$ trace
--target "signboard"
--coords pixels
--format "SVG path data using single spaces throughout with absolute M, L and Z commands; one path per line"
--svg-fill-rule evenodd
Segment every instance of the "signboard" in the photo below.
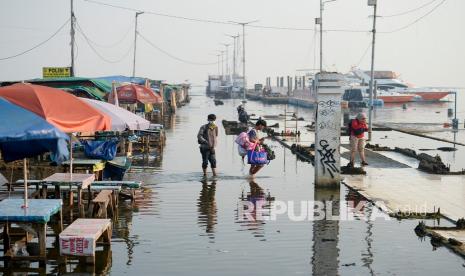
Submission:
M 43 78 L 51 78 L 70 77 L 71 75 L 71 67 L 43 67 Z

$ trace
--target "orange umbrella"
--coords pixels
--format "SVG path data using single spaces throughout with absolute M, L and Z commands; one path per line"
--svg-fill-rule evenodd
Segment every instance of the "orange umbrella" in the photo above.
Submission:
M 133 104 L 139 102 L 145 104 L 149 103 L 150 104 L 158 103 L 162 102 L 161 97 L 154 92 L 152 90 L 141 85 L 131 84 L 127 84 L 129 85 L 124 85 L 117 88 L 117 92 L 119 103 L 128 104 Z M 114 101 L 112 95 L 109 95 L 110 102 Z
M 0 96 L 14 104 L 22 107 L 38 115 L 64 132 L 88 132 L 106 130 L 111 130 L 111 118 L 107 115 L 97 110 L 86 103 L 80 100 L 76 97 L 61 90 L 44 86 L 29 84 L 19 83 L 10 86 L 0 87 Z

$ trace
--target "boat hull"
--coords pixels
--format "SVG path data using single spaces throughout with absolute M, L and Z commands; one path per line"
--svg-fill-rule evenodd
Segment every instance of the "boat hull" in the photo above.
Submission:
M 438 101 L 444 98 L 448 95 L 449 95 L 449 92 L 414 92 L 414 94 L 420 96 L 422 101 Z
M 388 96 L 379 96 L 376 98 L 381 99 L 385 102 L 383 103 L 403 103 L 412 102 L 414 99 L 415 95 L 390 95 Z

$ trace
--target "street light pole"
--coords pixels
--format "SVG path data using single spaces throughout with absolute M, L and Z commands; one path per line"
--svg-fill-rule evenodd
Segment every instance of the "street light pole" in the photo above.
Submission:
M 224 73 L 224 52 L 226 51 L 220 51 L 221 55 L 221 79 L 223 79 Z
M 323 71 L 323 11 L 324 7 L 323 0 L 320 0 L 320 37 L 320 73 L 324 72 Z
M 257 20 L 253 20 L 255 21 L 243 22 L 238 22 L 230 21 L 230 23 L 234 23 L 240 25 L 242 25 L 243 39 L 243 52 L 242 56 L 243 74 L 243 98 L 245 101 L 246 95 L 246 91 L 247 87 L 246 80 L 246 64 L 245 45 L 245 26 L 249 24 L 257 22 Z
M 70 33 L 71 37 L 70 47 L 71 45 L 71 61 L 70 76 L 73 77 L 74 77 L 75 66 L 74 63 L 74 59 L 75 53 L 74 55 L 75 39 L 75 31 L 74 27 L 75 23 L 74 8 L 74 1 L 72 0 L 70 0 L 71 15 L 71 19 L 70 23 L 71 27 Z
M 226 75 L 229 76 L 229 46 L 232 44 L 221 44 L 225 46 L 226 50 Z
M 228 36 L 232 38 L 233 38 L 234 43 L 233 48 L 233 78 L 235 77 L 236 73 L 236 39 L 240 36 L 238 35 L 226 35 Z
M 373 109 L 374 77 L 374 70 L 375 48 L 376 29 L 377 7 L 377 0 L 368 0 L 368 4 L 369 6 L 373 6 L 374 10 L 373 22 L 372 37 L 372 46 L 371 67 L 370 75 L 369 94 L 369 121 L 368 140 L 371 141 L 372 137 L 373 113 Z
M 218 75 L 220 75 L 220 56 L 222 55 L 218 54 L 217 53 L 218 63 Z
M 144 13 L 142 12 L 136 12 L 135 17 L 135 26 L 134 39 L 134 43 L 133 60 L 133 64 L 132 77 L 135 77 L 136 57 L 136 50 L 137 38 L 138 30 L 137 32 L 138 20 L 138 16 Z
M 326 1 L 320 0 L 320 17 L 315 19 L 315 23 L 319 25 L 320 25 L 320 73 L 323 72 L 323 16 L 324 4 L 327 3 L 337 1 L 335 0 L 330 0 Z

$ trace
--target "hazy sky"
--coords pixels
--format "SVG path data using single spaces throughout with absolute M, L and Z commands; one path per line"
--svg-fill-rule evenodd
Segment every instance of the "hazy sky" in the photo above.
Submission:
M 443 86 L 465 86 L 465 29 L 465 0 L 447 0 L 437 10 L 407 29 L 393 33 L 379 33 L 377 37 L 375 69 L 397 71 L 407 81 L 420 85 Z M 256 25 L 314 28 L 314 18 L 319 16 L 319 0 L 232 0 L 96 0 L 102 2 L 168 14 L 224 21 L 242 21 L 259 20 Z M 86 43 L 82 35 L 77 34 L 76 72 L 78 76 L 130 75 L 132 68 L 132 53 L 134 21 L 134 12 L 102 6 L 82 0 L 75 0 L 75 14 L 79 24 L 96 49 L 104 59 L 121 62 L 108 63 L 96 55 Z M 246 28 L 247 72 L 249 83 L 263 82 L 268 75 L 274 80 L 277 75 L 295 75 L 297 69 L 318 67 L 318 38 L 313 31 L 270 30 L 255 28 Z M 241 32 L 241 27 L 228 25 L 201 23 L 144 14 L 139 17 L 139 32 L 157 46 L 180 59 L 201 63 L 215 63 L 217 51 L 225 48 L 219 44 L 233 41 L 224 35 Z M 0 0 L 0 59 L 25 50 L 44 40 L 56 31 L 70 17 L 69 0 Z M 46 66 L 70 66 L 69 23 L 59 34 L 47 43 L 31 52 L 10 60 L 0 60 L 0 80 L 14 80 L 41 77 L 41 67 Z M 188 80 L 196 84 L 204 84 L 208 74 L 217 72 L 217 65 L 194 65 L 181 62 L 170 57 L 155 49 L 139 38 L 136 75 L 177 82 Z M 324 63 L 326 68 L 343 72 L 358 64 L 365 69 L 369 69 L 371 51 L 366 51 L 371 39 L 371 33 L 324 32 Z M 324 13 L 324 27 L 328 29 L 370 30 L 372 8 L 367 6 L 367 0 L 337 0 L 326 5 Z M 405 26 L 424 15 L 443 0 L 438 0 L 418 11 L 399 16 L 378 18 L 378 31 L 389 31 Z M 401 13 L 423 5 L 432 0 L 379 0 L 378 15 L 389 15 Z

